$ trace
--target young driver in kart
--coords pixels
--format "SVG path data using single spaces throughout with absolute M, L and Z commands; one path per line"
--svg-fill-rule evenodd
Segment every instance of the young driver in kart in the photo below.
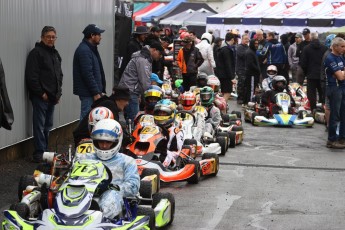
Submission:
M 227 110 L 227 104 L 225 99 L 220 92 L 220 82 L 218 78 L 214 75 L 210 75 L 208 78 L 207 85 L 213 89 L 215 97 L 214 98 L 214 103 L 220 110 L 223 114 L 226 114 Z
M 212 88 L 208 86 L 201 88 L 200 95 L 200 97 L 201 105 L 205 107 L 208 113 L 208 115 L 206 118 L 205 131 L 204 136 L 207 137 L 212 138 L 214 134 L 214 130 L 218 127 L 222 119 L 220 110 L 214 104 L 214 99 L 215 97 L 214 92 Z
M 269 90 L 271 90 L 273 89 L 272 85 L 272 81 L 275 76 L 277 75 L 278 71 L 276 66 L 274 65 L 269 65 L 266 72 L 268 77 L 266 78 L 262 81 L 262 88 L 264 91 L 265 92 Z
M 156 124 L 164 128 L 168 131 L 168 139 L 166 155 L 165 159 L 163 160 L 163 164 L 166 168 L 172 164 L 176 163 L 176 158 L 178 157 L 183 145 L 184 139 L 184 133 L 179 127 L 175 126 L 176 104 L 168 99 L 162 99 L 155 105 L 154 112 L 154 119 Z M 164 155 L 166 153 L 160 153 Z
M 134 197 L 138 194 L 140 185 L 140 179 L 136 163 L 134 159 L 119 152 L 122 143 L 123 135 L 123 131 L 121 125 L 116 121 L 112 119 L 104 119 L 96 123 L 92 131 L 91 136 L 96 154 L 91 156 L 91 159 L 99 160 L 109 168 L 112 173 L 112 180 L 111 184 L 104 188 L 100 188 L 100 198 L 98 204 L 105 217 L 112 219 L 121 213 L 123 209 L 123 197 Z

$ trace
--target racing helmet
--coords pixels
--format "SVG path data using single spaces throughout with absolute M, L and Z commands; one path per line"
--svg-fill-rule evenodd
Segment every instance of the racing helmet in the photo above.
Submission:
M 287 82 L 284 76 L 278 75 L 274 77 L 272 81 L 272 85 L 273 89 L 277 90 L 277 91 L 281 92 L 285 91 L 283 90 L 286 89 Z M 278 86 L 278 84 L 279 82 L 282 82 L 283 84 L 284 85 Z
M 196 102 L 196 98 L 195 94 L 189 91 L 184 92 L 181 96 L 181 103 L 183 107 L 184 110 L 191 111 L 194 109 Z
M 94 127 L 92 131 L 91 136 L 97 157 L 102 160 L 108 160 L 114 157 L 119 151 L 121 147 L 122 143 L 123 135 L 123 131 L 121 126 L 116 120 L 110 119 L 104 119 L 100 121 L 94 126 Z M 99 141 L 105 141 L 110 142 L 112 143 L 109 149 L 104 149 L 99 145 Z
M 218 93 L 220 89 L 220 82 L 218 78 L 214 75 L 209 75 L 208 77 L 207 86 L 208 86 L 212 88 L 214 93 Z
M 266 72 L 268 76 L 272 79 L 277 75 L 278 71 L 276 66 L 274 65 L 270 65 L 267 67 L 267 71 Z
M 329 48 L 331 47 L 331 44 L 333 40 L 336 36 L 335 34 L 331 34 L 327 36 L 325 42 L 325 47 L 326 45 L 328 49 Z
M 206 107 L 211 107 L 209 106 L 213 105 L 214 99 L 214 92 L 212 88 L 208 86 L 204 86 L 200 91 L 200 97 L 201 105 L 205 106 Z
M 154 109 L 154 119 L 156 124 L 166 127 L 170 125 L 174 122 L 175 118 L 176 111 L 177 107 L 175 103 L 168 99 L 163 99 L 159 101 L 158 101 Z
M 89 114 L 88 121 L 88 126 L 89 132 L 91 132 L 95 124 L 101 120 L 106 119 L 114 119 L 114 116 L 112 112 L 108 108 L 104 107 L 100 106 L 102 107 L 97 107 L 91 110 Z
M 146 108 L 144 109 L 152 111 L 157 102 L 163 98 L 163 94 L 162 90 L 159 86 L 153 85 L 152 85 L 144 92 L 145 104 Z
M 207 86 L 207 83 L 208 77 L 206 73 L 200 72 L 197 77 L 197 87 L 203 88 L 201 87 Z

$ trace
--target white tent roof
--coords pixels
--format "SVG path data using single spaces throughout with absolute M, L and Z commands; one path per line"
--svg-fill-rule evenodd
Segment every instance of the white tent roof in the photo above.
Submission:
M 184 19 L 190 17 L 190 15 L 194 13 L 195 11 L 191 9 L 189 9 L 187 10 L 172 16 L 164 19 L 160 21 L 160 24 L 165 25 L 182 25 Z
M 256 5 L 260 3 L 260 0 L 244 0 L 239 3 L 231 8 L 223 12 L 216 14 L 212 16 L 210 16 L 210 18 L 214 17 L 215 18 L 222 18 L 236 14 L 234 15 L 236 15 L 240 13 L 250 9 Z

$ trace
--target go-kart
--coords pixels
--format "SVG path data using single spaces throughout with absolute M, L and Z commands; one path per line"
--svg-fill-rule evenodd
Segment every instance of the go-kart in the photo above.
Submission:
M 179 93 L 177 89 L 174 90 L 172 87 L 171 82 L 169 79 L 165 79 L 163 82 L 162 87 L 162 89 L 164 93 L 163 98 L 169 99 L 177 104 L 178 104 L 178 101 Z
M 152 229 L 170 224 L 173 221 L 175 204 L 173 196 L 169 193 L 157 193 L 152 195 L 152 207 L 140 206 L 140 197 L 132 197 L 124 198 L 124 211 L 113 219 L 104 218 L 103 213 L 101 212 L 97 202 L 102 191 L 106 188 L 110 187 L 112 179 L 112 175 L 109 169 L 101 161 L 89 160 L 79 160 L 74 163 L 66 180 L 62 183 L 57 192 L 53 208 L 45 209 L 40 213 L 36 213 L 40 207 L 42 193 L 41 188 L 46 187 L 46 180 L 42 186 L 28 186 L 32 191 L 23 197 L 20 203 L 12 204 L 9 210 L 4 211 L 4 220 L 2 224 L 3 229 L 86 229 Z
M 201 176 L 211 175 L 215 176 L 218 172 L 219 166 L 219 160 L 217 154 L 204 154 L 202 160 L 200 161 L 195 160 L 196 154 L 196 146 L 192 144 L 186 145 L 189 141 L 185 140 L 184 145 L 177 158 L 175 164 L 171 167 L 164 167 L 162 163 L 166 157 L 168 132 L 165 128 L 155 125 L 144 126 L 139 135 L 135 137 L 135 141 L 128 146 L 128 154 L 135 158 L 138 166 L 139 174 L 142 174 L 143 169 L 155 169 L 159 172 L 160 180 L 164 182 L 169 182 L 186 181 L 195 184 L 199 182 Z
M 241 112 L 237 111 L 232 111 L 231 114 L 226 114 L 222 115 L 222 121 L 221 123 L 217 129 L 219 133 L 228 133 L 229 141 L 229 147 L 233 148 L 237 145 L 241 144 L 243 141 L 244 134 L 244 130 L 242 126 L 241 116 Z
M 276 103 L 271 103 L 267 106 L 262 105 L 257 103 L 248 103 L 248 107 L 244 110 L 245 121 L 250 121 L 253 125 L 262 126 L 299 126 L 312 127 L 314 123 L 314 120 L 311 114 L 304 110 L 298 111 L 298 114 L 293 114 L 293 108 L 291 108 L 291 100 L 290 96 L 286 93 L 282 92 L 275 95 Z

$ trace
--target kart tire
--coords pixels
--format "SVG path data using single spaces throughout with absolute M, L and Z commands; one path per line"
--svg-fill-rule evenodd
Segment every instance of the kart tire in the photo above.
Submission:
M 231 148 L 235 148 L 236 144 L 236 132 L 232 131 L 230 132 L 229 133 L 229 147 Z
M 221 155 L 225 155 L 228 148 L 228 145 L 226 137 L 220 136 L 219 135 L 216 139 L 219 144 L 220 144 L 221 148 Z M 227 136 L 228 138 L 229 140 L 229 136 Z
M 140 187 L 139 192 L 141 197 L 151 199 L 152 197 L 152 193 L 153 193 L 152 189 L 152 185 L 150 181 L 140 181 Z
M 219 156 L 217 154 L 213 153 L 206 153 L 202 155 L 202 160 L 206 159 L 210 159 L 214 158 L 216 163 L 216 168 L 215 173 L 208 175 L 211 176 L 216 176 L 218 174 L 219 168 Z
M 227 152 L 229 145 L 228 147 L 229 143 L 229 136 L 228 132 L 219 132 L 217 135 L 217 137 L 226 137 L 226 142 L 227 144 L 226 147 L 227 145 L 226 150 Z
M 41 187 L 40 192 L 41 190 L 41 195 L 40 202 L 42 210 L 42 211 L 49 208 L 48 194 L 49 190 L 46 183 L 44 183 Z
M 243 127 L 241 126 L 234 126 L 231 131 L 244 131 Z
M 19 202 L 21 203 L 12 204 L 9 209 L 17 212 L 18 215 L 22 218 L 26 220 L 29 220 L 30 214 L 30 209 L 28 205 L 24 203 Z
M 198 161 L 191 161 L 190 163 L 194 164 L 195 168 L 194 169 L 194 175 L 191 177 L 187 179 L 187 182 L 191 184 L 198 184 L 201 176 L 201 172 L 200 165 Z
M 43 163 L 39 164 L 36 168 L 36 170 L 37 170 L 45 174 L 51 174 L 51 165 L 47 163 Z
M 242 117 L 241 116 L 241 112 L 239 111 L 232 111 L 231 114 L 236 114 L 237 118 L 241 119 Z
M 145 176 L 156 175 L 158 179 L 157 182 L 157 192 L 159 192 L 160 188 L 160 173 L 158 169 L 156 169 L 144 168 L 141 175 L 141 178 L 144 178 Z
M 149 221 L 149 228 L 151 229 L 155 229 L 155 214 L 153 209 L 148 207 L 138 206 L 137 212 L 137 216 L 149 216 L 150 220 Z
M 166 224 L 170 226 L 174 219 L 175 209 L 175 199 L 173 195 L 174 194 L 168 193 L 157 193 L 153 195 L 152 208 L 153 209 L 159 204 L 160 200 L 165 199 L 169 200 L 169 201 L 171 204 L 171 220 Z
M 222 118 L 223 123 L 226 123 L 230 122 L 230 118 L 228 114 L 224 114 L 223 113 Z
M 23 175 L 25 176 L 21 176 L 19 181 L 18 188 L 18 197 L 19 201 L 21 201 L 23 193 L 23 190 L 25 190 L 27 186 L 31 185 L 33 186 L 37 186 L 37 183 L 33 176 L 34 175 Z
M 298 116 L 297 114 L 298 118 L 299 119 L 303 119 L 304 117 L 305 112 L 303 111 L 298 111 Z
M 194 139 L 185 139 L 183 145 L 183 146 L 186 145 L 192 146 L 193 145 L 197 146 L 197 141 Z
M 254 118 L 259 115 L 258 114 L 257 112 L 253 112 L 251 116 L 251 122 L 253 126 L 257 126 L 254 124 Z

